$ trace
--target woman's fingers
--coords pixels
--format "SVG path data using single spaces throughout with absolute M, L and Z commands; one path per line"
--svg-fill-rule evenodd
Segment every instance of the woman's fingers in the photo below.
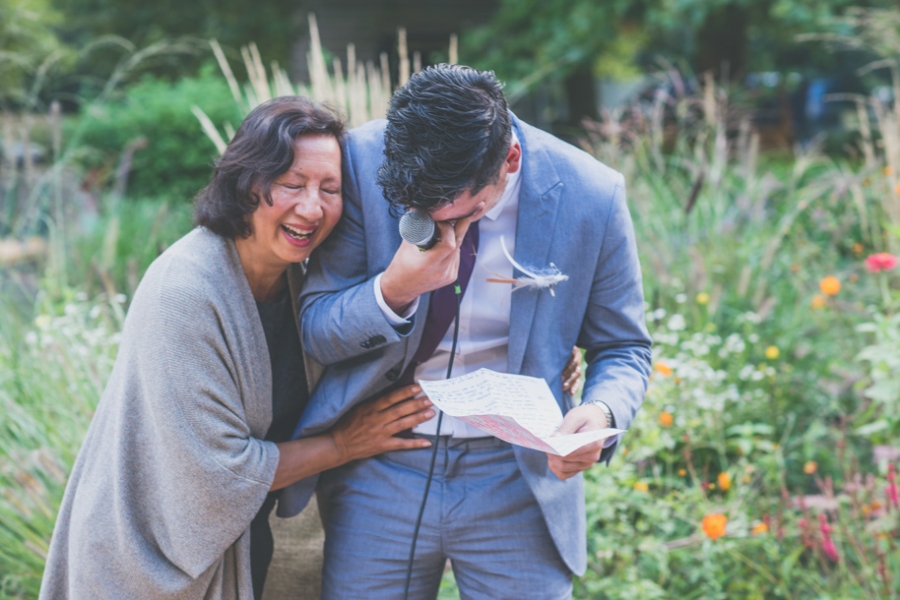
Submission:
M 417 412 L 430 408 L 432 405 L 431 401 L 425 397 L 420 397 L 400 402 L 381 412 L 379 416 L 383 419 L 384 422 L 389 422 L 397 420 Z
M 434 410 L 426 409 L 393 421 L 385 425 L 384 432 L 389 435 L 393 436 L 395 434 L 405 430 L 410 429 L 432 418 L 435 414 Z
M 421 388 L 416 384 L 407 386 L 393 391 L 378 399 L 372 403 L 372 408 L 378 411 L 382 411 L 387 410 L 401 402 L 411 399 L 421 393 Z
M 572 352 L 566 365 L 563 370 L 562 374 L 563 390 L 573 394 L 577 393 L 580 386 L 580 381 L 581 373 L 580 369 L 581 359 L 581 352 L 576 346 Z

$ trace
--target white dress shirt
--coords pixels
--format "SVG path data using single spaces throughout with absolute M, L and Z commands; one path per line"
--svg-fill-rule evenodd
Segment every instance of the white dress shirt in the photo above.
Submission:
M 479 220 L 479 243 L 471 277 L 461 303 L 458 341 L 452 376 L 459 376 L 484 368 L 506 373 L 507 365 L 512 285 L 488 282 L 487 278 L 498 277 L 512 278 L 513 268 L 502 251 L 501 236 L 510 256 L 514 255 L 520 184 L 520 170 L 509 174 L 504 191 L 496 205 Z M 454 327 L 452 322 L 432 357 L 416 368 L 414 380 L 441 380 L 446 378 L 450 352 L 452 347 Z M 445 413 L 442 421 L 440 434 L 458 437 L 484 437 L 490 434 Z M 386 304 L 381 293 L 380 276 L 374 281 L 376 298 L 387 320 L 395 326 L 405 324 L 418 306 L 417 300 L 402 316 L 396 315 Z M 437 421 L 436 417 L 414 428 L 415 433 L 434 435 Z
M 509 174 L 504 191 L 496 205 L 479 220 L 479 243 L 471 277 L 460 307 L 460 323 L 456 355 L 451 376 L 459 376 L 484 368 L 506 373 L 508 362 L 508 347 L 512 286 L 508 284 L 488 282 L 487 278 L 512 278 L 513 267 L 503 252 L 504 244 L 510 256 L 515 256 L 515 237 L 521 183 L 520 170 Z M 414 380 L 445 380 L 453 341 L 454 323 L 452 323 L 431 358 L 419 366 L 414 373 Z M 445 413 L 441 425 L 440 435 L 451 435 L 458 438 L 485 437 L 491 434 Z M 378 275 L 374 281 L 376 299 L 386 319 L 395 327 L 407 324 L 418 307 L 418 298 L 401 316 L 394 313 L 384 300 Z M 437 420 L 436 416 L 412 429 L 417 434 L 435 435 Z M 610 445 L 618 436 L 613 436 L 604 445 Z

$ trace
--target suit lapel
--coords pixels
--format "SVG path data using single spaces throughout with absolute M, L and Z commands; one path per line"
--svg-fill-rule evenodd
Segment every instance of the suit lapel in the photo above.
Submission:
M 515 260 L 525 268 L 543 269 L 548 266 L 558 205 L 563 186 L 553 165 L 539 140 L 535 140 L 530 127 L 514 119 L 517 134 L 522 150 L 522 178 L 517 219 L 515 254 Z M 539 297 L 547 291 L 525 288 L 512 292 L 507 369 L 509 373 L 520 373 Z M 522 273 L 515 269 L 513 277 L 521 277 Z

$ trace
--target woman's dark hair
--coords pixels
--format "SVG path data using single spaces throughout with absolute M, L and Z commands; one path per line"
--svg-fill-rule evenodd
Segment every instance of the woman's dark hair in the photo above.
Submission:
M 385 198 L 395 207 L 414 207 L 430 211 L 449 203 L 465 191 L 475 194 L 497 181 L 502 164 L 508 154 L 511 137 L 511 119 L 501 85 L 492 72 L 481 72 L 465 66 L 441 64 L 426 69 L 410 78 L 407 84 L 395 93 L 390 103 L 385 132 L 385 160 L 377 175 L 377 183 L 382 186 Z
M 244 120 L 222 156 L 216 163 L 211 181 L 195 198 L 195 222 L 224 237 L 233 238 L 246 237 L 253 233 L 247 217 L 257 209 L 261 196 L 271 206 L 271 186 L 276 179 L 289 170 L 294 160 L 294 141 L 301 136 L 311 134 L 330 135 L 340 140 L 345 130 L 343 121 L 335 110 L 301 96 L 286 96 L 270 100 L 254 108 Z

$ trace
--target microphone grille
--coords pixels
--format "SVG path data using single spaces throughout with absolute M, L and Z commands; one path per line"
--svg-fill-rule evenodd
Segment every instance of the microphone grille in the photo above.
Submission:
M 416 245 L 420 245 L 428 242 L 433 237 L 435 226 L 433 220 L 426 212 L 415 209 L 411 209 L 401 217 L 399 225 L 399 231 L 402 238 L 409 243 Z

